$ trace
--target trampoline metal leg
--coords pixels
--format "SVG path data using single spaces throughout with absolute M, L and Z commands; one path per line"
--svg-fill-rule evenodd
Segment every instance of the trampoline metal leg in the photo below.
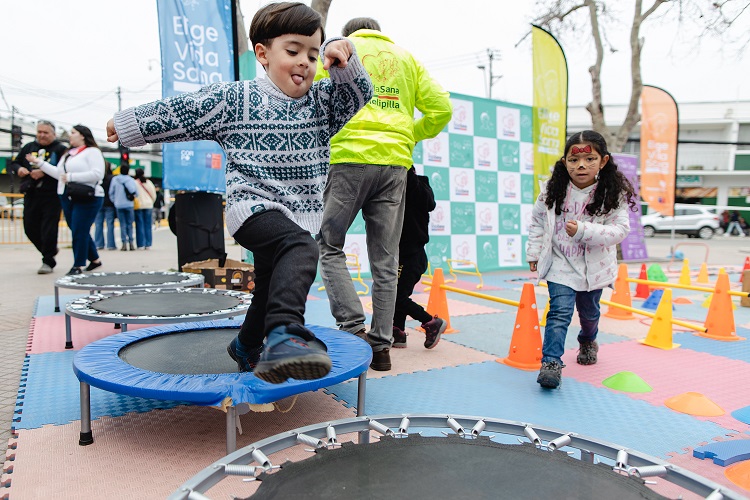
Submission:
M 227 455 L 235 451 L 237 446 L 236 439 L 236 417 L 237 419 L 236 407 L 232 406 L 228 406 L 226 413 L 226 451 Z
M 54 312 L 60 312 L 59 301 L 59 289 L 56 285 L 54 288 Z
M 595 459 L 595 455 L 593 452 L 586 450 L 581 449 L 581 461 L 587 463 L 591 463 L 593 464 Z
M 71 319 L 70 315 L 66 312 L 65 316 L 65 320 L 66 338 L 65 349 L 71 349 L 73 348 L 71 328 Z
M 121 326 L 121 331 L 122 333 L 127 332 L 127 325 L 126 323 L 122 323 Z
M 81 429 L 79 441 L 79 445 L 82 446 L 93 444 L 93 436 L 91 428 L 91 417 L 90 394 L 90 385 L 84 382 L 80 382 L 80 395 Z
M 357 411 L 357 416 L 364 416 L 366 413 L 365 407 L 366 397 L 366 389 L 367 371 L 364 371 L 358 378 L 358 388 Z M 368 444 L 370 435 L 368 430 L 359 432 L 359 444 Z

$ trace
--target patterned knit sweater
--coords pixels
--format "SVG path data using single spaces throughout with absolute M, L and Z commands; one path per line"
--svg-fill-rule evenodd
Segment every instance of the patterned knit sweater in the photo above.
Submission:
M 355 52 L 350 58 L 346 68 L 331 67 L 331 78 L 315 82 L 305 96 L 297 99 L 287 96 L 265 76 L 249 81 L 215 83 L 196 91 L 127 109 L 115 114 L 115 127 L 122 144 L 128 147 L 141 146 L 147 143 L 212 140 L 220 144 L 227 156 L 226 177 L 226 223 L 230 234 L 234 234 L 250 216 L 266 210 L 278 210 L 311 233 L 318 233 L 323 213 L 323 192 L 329 168 L 329 140 L 372 98 L 373 88 L 367 73 Z M 327 44 L 334 39 L 330 39 L 321 47 L 321 55 Z

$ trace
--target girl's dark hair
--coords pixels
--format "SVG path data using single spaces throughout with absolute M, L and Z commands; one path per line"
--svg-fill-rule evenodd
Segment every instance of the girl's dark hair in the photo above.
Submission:
M 321 33 L 321 39 L 325 41 L 325 34 L 320 14 L 303 3 L 295 2 L 270 3 L 258 10 L 252 20 L 249 35 L 253 49 L 256 44 L 270 45 L 273 39 L 286 34 L 298 34 L 306 36 L 313 36 L 319 29 Z
M 135 178 L 142 181 L 142 182 L 146 180 L 145 173 L 143 168 L 136 168 L 135 173 Z
M 571 147 L 577 144 L 591 144 L 598 154 L 602 157 L 609 155 L 608 161 L 598 173 L 598 183 L 592 200 L 585 208 L 589 215 L 604 215 L 620 206 L 620 197 L 624 194 L 631 211 L 636 211 L 635 192 L 630 182 L 617 168 L 610 153 L 608 152 L 606 142 L 603 136 L 595 131 L 586 130 L 572 136 L 567 140 L 562 158 L 555 163 L 550 179 L 546 185 L 545 203 L 549 210 L 554 207 L 556 215 L 560 215 L 563 209 L 568 186 L 571 181 L 564 159 L 566 158 Z
M 84 139 L 84 143 L 86 147 L 92 147 L 99 148 L 95 140 L 91 131 L 88 127 L 79 124 L 72 127 L 74 129 L 82 135 Z
M 367 17 L 357 17 L 359 18 L 354 18 L 347 22 L 342 29 L 342 36 L 347 37 L 356 31 L 363 29 L 368 29 L 372 30 L 381 31 L 379 23 L 375 20 L 371 18 Z

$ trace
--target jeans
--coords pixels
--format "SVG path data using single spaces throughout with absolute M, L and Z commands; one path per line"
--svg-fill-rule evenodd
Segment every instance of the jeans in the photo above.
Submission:
M 56 193 L 46 194 L 40 194 L 34 190 L 25 193 L 23 219 L 24 231 L 28 238 L 42 255 L 42 262 L 53 268 L 56 266 L 55 256 L 58 251 L 58 231 L 61 209 L 60 198 Z
M 103 197 L 95 197 L 94 200 L 82 202 L 74 201 L 69 200 L 66 196 L 60 196 L 61 205 L 66 221 L 72 232 L 72 246 L 74 257 L 74 262 L 73 267 L 85 267 L 87 260 L 91 262 L 98 260 L 99 257 L 96 246 L 90 234 L 91 227 L 104 201 Z
M 324 214 L 321 229 L 317 238 L 320 250 L 321 273 L 330 302 L 331 311 L 340 329 L 354 334 L 364 328 L 365 314 L 347 268 L 344 248 L 346 233 L 361 208 L 366 225 L 366 244 L 373 280 L 372 294 L 373 302 L 372 324 L 368 336 L 374 352 L 390 347 L 393 341 L 392 332 L 398 274 L 398 260 L 399 242 L 403 219 L 407 169 L 403 167 L 362 164 L 339 164 L 331 166 L 324 194 Z
M 727 235 L 731 235 L 734 231 L 734 229 L 736 229 L 739 236 L 743 236 L 744 232 L 741 227 L 740 223 L 737 221 L 731 221 L 727 227 L 725 231 L 726 236 Z
M 578 336 L 578 342 L 591 341 L 596 339 L 598 332 L 598 326 L 600 314 L 600 300 L 602 293 L 601 289 L 588 292 L 576 291 L 564 285 L 548 282 L 548 287 L 550 299 L 550 307 L 547 317 L 542 351 L 543 355 L 542 362 L 555 361 L 562 363 L 561 358 L 564 352 L 565 340 L 574 310 L 574 305 L 578 310 L 581 327 Z
M 105 222 L 107 227 L 106 245 L 107 249 L 115 249 L 116 247 L 114 232 L 115 212 L 115 208 L 110 206 L 102 206 L 97 215 L 94 222 L 95 228 L 95 236 L 94 238 L 96 246 L 99 249 L 104 248 L 105 244 L 104 230 Z
M 152 219 L 153 209 L 149 208 L 147 209 L 139 209 L 134 211 L 135 213 L 136 241 L 138 247 L 152 247 Z
M 400 263 L 393 325 L 404 331 L 406 319 L 407 315 L 421 323 L 425 323 L 431 320 L 432 316 L 420 305 L 413 301 L 411 298 L 415 285 L 420 282 L 423 274 L 427 268 L 427 259 L 426 252 L 422 251 L 408 256 L 400 255 Z
M 234 235 L 235 240 L 242 246 L 253 253 L 255 271 L 253 298 L 238 336 L 241 343 L 250 348 L 261 346 L 266 335 L 275 327 L 296 324 L 305 325 L 304 316 L 307 297 L 316 275 L 318 258 L 318 248 L 310 233 L 299 226 L 279 211 L 267 210 L 249 218 Z
M 121 240 L 123 247 L 128 245 L 126 243 L 134 243 L 133 238 L 134 209 L 130 207 L 128 208 L 117 208 L 117 217 L 120 223 Z

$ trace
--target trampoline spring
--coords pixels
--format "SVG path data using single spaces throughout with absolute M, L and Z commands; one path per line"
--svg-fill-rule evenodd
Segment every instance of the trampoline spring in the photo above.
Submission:
M 465 433 L 465 431 L 461 425 L 454 419 L 452 417 L 448 417 L 447 422 L 448 426 L 461 437 L 464 437 Z
M 723 500 L 724 496 L 721 492 L 721 490 L 717 488 L 717 489 L 712 491 L 706 498 L 706 500 Z
M 224 473 L 227 475 L 236 476 L 256 476 L 256 471 L 261 468 L 259 467 L 247 465 L 227 464 L 223 464 Z
M 486 424 L 484 420 L 479 420 L 474 426 L 471 431 L 472 436 L 477 437 L 482 433 L 486 426 Z
M 629 454 L 624 450 L 619 450 L 616 456 L 615 465 L 614 470 L 619 471 L 628 471 L 628 466 Z
M 314 447 L 315 448 L 322 448 L 326 446 L 326 443 L 321 440 L 305 434 L 300 433 L 295 437 L 299 443 Z
M 550 441 L 547 445 L 547 447 L 550 451 L 554 451 L 571 443 L 572 439 L 569 433 L 559 437 L 554 440 Z
M 251 455 L 254 460 L 258 463 L 265 469 L 271 469 L 272 465 L 270 461 L 266 455 L 258 449 L 254 449 Z
M 369 420 L 368 424 L 371 429 L 376 431 L 384 435 L 392 437 L 394 434 L 392 430 L 380 423 L 374 420 Z
M 410 419 L 407 417 L 403 417 L 399 425 L 398 432 L 401 435 L 408 435 L 408 430 L 410 423 Z
M 667 467 L 660 465 L 651 465 L 653 466 L 634 467 L 630 470 L 631 474 L 639 478 L 652 477 L 656 476 L 661 477 L 665 476 L 667 473 Z
M 542 445 L 542 441 L 540 437 L 536 433 L 533 428 L 529 426 L 525 426 L 523 430 L 526 436 L 535 446 L 539 447 Z

